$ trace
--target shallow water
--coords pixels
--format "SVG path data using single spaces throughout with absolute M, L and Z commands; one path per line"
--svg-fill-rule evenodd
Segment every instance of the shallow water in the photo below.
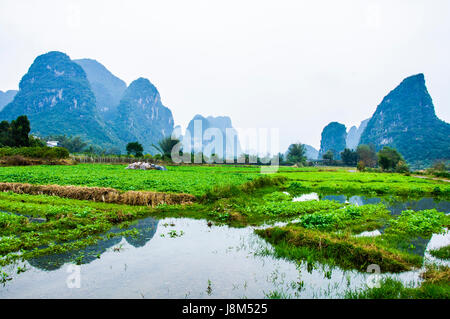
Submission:
M 99 243 L 84 250 L 85 255 L 89 255 L 79 267 L 80 288 L 69 288 L 71 276 L 77 272 L 73 262 L 74 254 L 56 255 L 34 259 L 21 265 L 29 269 L 25 273 L 11 275 L 13 279 L 0 288 L 0 298 L 263 298 L 272 291 L 282 292 L 287 296 L 297 298 L 339 298 L 346 289 L 361 287 L 372 279 L 377 277 L 372 274 L 353 271 L 345 271 L 335 268 L 330 272 L 328 267 L 320 265 L 309 271 L 305 263 L 298 265 L 294 262 L 283 260 L 260 254 L 265 248 L 270 250 L 271 246 L 254 234 L 252 227 L 235 229 L 225 226 L 215 226 L 209 227 L 205 221 L 188 219 L 163 219 L 158 222 L 150 217 L 139 221 L 134 227 L 144 231 L 137 239 L 119 237 Z M 419 280 L 419 270 L 392 275 L 406 283 L 418 284 Z M 11 265 L 3 269 L 9 273 L 15 273 L 18 265 Z M 179 236 L 171 238 L 170 231 L 176 231 Z M 304 282 L 303 288 L 298 290 L 298 282 Z
M 373 197 L 356 195 L 352 196 L 342 195 L 323 195 L 313 192 L 304 194 L 294 197 L 293 201 L 322 200 L 333 200 L 342 203 L 348 203 L 360 206 L 370 204 L 377 204 L 381 202 L 385 204 L 388 210 L 394 215 L 398 215 L 405 210 L 412 210 L 417 211 L 421 210 L 434 209 L 447 214 L 450 213 L 450 201 L 436 199 L 429 197 L 414 200 L 412 199 L 406 199 L 404 200 L 395 198 L 391 199 L 387 197 Z
M 450 201 L 434 199 L 430 197 L 426 197 L 419 199 L 407 199 L 383 197 L 373 197 L 357 195 L 324 195 L 313 192 L 311 193 L 307 193 L 294 197 L 292 201 L 323 200 L 333 200 L 342 203 L 347 203 L 359 206 L 370 204 L 374 204 L 383 203 L 393 216 L 400 215 L 403 210 L 412 210 L 416 211 L 432 209 L 449 214 L 450 212 Z M 426 257 L 430 260 L 437 261 L 437 258 L 432 257 L 427 251 L 430 243 L 434 240 L 434 245 L 440 245 L 439 247 L 445 246 L 449 244 L 449 235 L 447 232 L 446 235 L 433 235 L 432 239 L 426 238 L 418 237 L 409 242 L 415 247 L 410 252 Z M 371 231 L 365 231 L 355 236 L 359 237 L 372 237 L 381 235 L 384 231 L 385 225 L 379 229 Z M 441 263 L 445 263 L 445 261 L 438 261 Z

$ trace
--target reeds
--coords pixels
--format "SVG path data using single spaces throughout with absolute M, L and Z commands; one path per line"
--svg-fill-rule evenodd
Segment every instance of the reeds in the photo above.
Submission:
M 189 204 L 195 201 L 195 196 L 188 194 L 178 194 L 144 191 L 133 191 L 123 192 L 112 188 L 94 187 L 69 186 L 51 185 L 36 185 L 24 183 L 0 183 L 0 191 L 6 192 L 10 191 L 18 194 L 47 195 L 82 200 L 89 200 L 99 202 L 122 204 L 141 206 L 150 206 L 154 207 L 160 204 L 166 204 L 170 205 L 181 204 Z

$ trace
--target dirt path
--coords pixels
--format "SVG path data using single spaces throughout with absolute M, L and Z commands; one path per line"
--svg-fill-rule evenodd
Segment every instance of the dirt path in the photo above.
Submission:
M 450 182 L 450 180 L 446 179 L 444 179 L 436 177 L 433 178 L 425 176 L 414 175 L 413 177 L 425 179 L 427 179 L 441 181 L 446 182 Z

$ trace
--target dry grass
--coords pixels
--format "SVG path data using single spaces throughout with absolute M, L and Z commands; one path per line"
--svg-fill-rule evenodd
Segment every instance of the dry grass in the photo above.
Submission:
M 70 186 L 48 185 L 35 185 L 23 183 L 0 183 L 0 191 L 6 192 L 9 191 L 19 194 L 44 195 L 48 195 L 81 200 L 88 200 L 100 202 L 112 203 L 143 206 L 155 206 L 161 204 L 166 204 L 170 205 L 179 204 L 189 204 L 195 201 L 195 196 L 188 194 L 174 194 L 145 191 L 134 191 L 122 192 L 113 188 L 91 187 Z
M 450 283 L 450 267 L 446 266 L 443 266 L 439 267 L 432 265 L 434 266 L 428 266 L 425 272 L 421 274 L 421 277 L 428 283 Z
M 7 156 L 0 158 L 0 166 L 21 166 L 44 165 L 73 165 L 77 163 L 74 160 L 70 159 L 54 159 L 34 158 L 30 158 L 19 155 L 12 156 Z

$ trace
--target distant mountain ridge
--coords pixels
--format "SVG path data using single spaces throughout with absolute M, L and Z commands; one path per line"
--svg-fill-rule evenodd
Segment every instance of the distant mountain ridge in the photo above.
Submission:
M 125 92 L 117 108 L 117 115 L 114 119 L 115 130 L 119 138 L 123 141 L 139 141 L 144 147 L 144 151 L 155 151 L 151 144 L 157 144 L 158 141 L 167 136 L 171 136 L 174 126 L 174 122 L 172 112 L 162 104 L 159 92 L 153 84 L 147 79 L 143 78 L 139 78 L 131 83 Z
M 19 86 L 19 91 L 14 98 L 0 113 L 0 120 L 12 120 L 21 115 L 27 115 L 31 122 L 32 132 L 39 136 L 66 134 L 71 135 L 80 135 L 85 139 L 96 144 L 112 145 L 116 142 L 114 134 L 101 120 L 96 110 L 95 98 L 83 69 L 75 63 L 64 53 L 54 51 L 37 57 L 21 80 Z
M 441 159 L 450 160 L 450 124 L 441 120 L 436 116 L 433 103 L 426 87 L 424 75 L 420 73 L 406 78 L 393 90 L 389 94 L 385 96 L 368 123 L 361 137 L 360 144 L 374 144 L 377 150 L 385 146 L 396 147 L 409 163 L 423 163 Z
M 201 115 L 197 114 L 189 123 L 185 132 L 189 132 L 191 139 L 191 149 L 195 152 L 203 151 L 206 156 L 210 156 L 212 152 L 216 154 L 221 158 L 234 158 L 240 155 L 242 152 L 240 143 L 238 133 L 233 127 L 231 120 L 228 116 L 221 116 L 215 117 L 211 116 L 205 117 Z M 205 133 L 208 129 L 213 134 L 216 132 L 221 134 L 222 138 L 219 143 L 222 143 L 222 148 L 218 149 L 212 149 L 210 153 L 208 145 L 212 145 L 215 139 L 213 137 L 209 138 L 205 138 Z M 231 133 L 227 136 L 227 130 Z
M 97 110 L 104 120 L 111 120 L 117 116 L 117 108 L 124 93 L 127 87 L 126 83 L 113 74 L 100 63 L 98 61 L 91 59 L 79 59 L 73 61 L 82 67 L 86 74 L 92 90 L 96 98 Z
M 0 90 L 0 111 L 8 104 L 13 100 L 18 91 L 16 90 L 9 90 L 5 92 L 4 92 Z
M 317 160 L 319 157 L 319 151 L 312 146 L 307 144 L 304 144 L 306 152 L 305 155 L 309 160 Z
M 365 120 L 360 123 L 359 127 L 353 126 L 351 127 L 347 133 L 346 143 L 346 147 L 352 150 L 356 150 L 356 149 L 359 144 L 361 136 L 366 127 L 368 122 L 369 122 L 370 118 Z
M 337 122 L 332 122 L 325 126 L 321 135 L 321 144 L 319 152 L 319 160 L 327 151 L 331 150 L 334 154 L 333 159 L 340 159 L 340 153 L 344 150 L 346 146 L 346 142 L 347 134 L 345 125 Z
M 151 145 L 156 143 L 165 136 L 170 136 L 173 128 L 173 117 L 171 111 L 162 104 L 159 93 L 156 88 L 149 80 L 141 78 L 133 82 L 127 88 L 125 82 L 116 77 L 97 61 L 88 59 L 74 60 L 62 52 L 52 51 L 37 57 L 21 80 L 19 90 L 10 103 L 8 103 L 0 113 L 0 120 L 11 120 L 21 115 L 27 115 L 31 123 L 32 133 L 41 137 L 56 135 L 80 136 L 89 143 L 111 149 L 119 148 L 124 153 L 127 142 L 138 141 L 143 144 L 145 151 L 155 152 Z

